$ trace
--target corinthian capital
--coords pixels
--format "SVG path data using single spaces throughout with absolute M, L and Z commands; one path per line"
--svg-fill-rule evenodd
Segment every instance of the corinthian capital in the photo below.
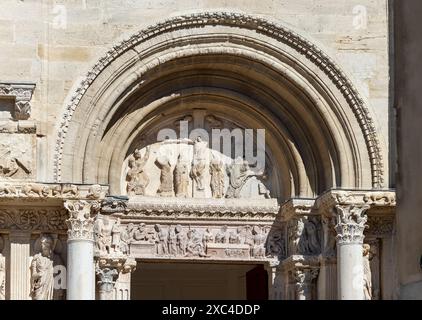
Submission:
M 337 239 L 339 244 L 349 244 L 353 243 L 358 244 L 363 244 L 364 237 L 363 233 L 365 228 L 367 227 L 366 223 L 368 218 L 365 212 L 371 207 L 368 205 L 356 205 L 350 204 L 348 205 L 336 205 L 335 208 L 337 212 L 337 223 L 335 227 L 337 234 Z
M 100 205 L 97 201 L 73 200 L 69 200 L 64 203 L 64 207 L 69 211 L 70 218 L 65 221 L 68 227 L 68 240 L 89 240 L 94 241 L 94 234 L 93 230 L 94 226 L 94 220 L 93 213 L 99 209 Z

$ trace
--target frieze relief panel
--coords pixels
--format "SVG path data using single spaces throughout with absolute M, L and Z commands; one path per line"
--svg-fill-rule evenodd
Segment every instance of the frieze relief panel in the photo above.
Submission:
M 170 224 L 135 222 L 124 223 L 118 218 L 103 215 L 97 219 L 95 228 L 96 250 L 96 256 L 111 256 L 128 255 L 133 258 L 205 259 L 218 260 L 230 260 L 235 259 L 244 260 L 257 259 L 262 260 L 279 259 L 285 255 L 284 237 L 280 229 L 271 229 L 271 225 L 214 225 L 210 224 L 204 225 L 176 224 Z
M 21 179 L 30 180 L 35 178 L 35 171 L 36 167 L 35 158 L 36 146 L 35 137 L 31 135 L 1 133 L 0 150 L 0 180 L 23 180 Z
M 24 200 L 37 200 L 41 198 L 48 199 L 81 199 L 96 200 L 104 198 L 107 192 L 108 186 L 92 185 L 57 184 L 52 184 L 31 182 L 23 183 L 11 181 L 0 181 L 0 201 L 7 201 L 11 199 L 16 199 L 20 201 Z

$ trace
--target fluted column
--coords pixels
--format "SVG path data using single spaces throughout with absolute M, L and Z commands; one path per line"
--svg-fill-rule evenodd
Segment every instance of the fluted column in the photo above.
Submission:
M 359 205 L 350 204 L 346 205 L 336 205 L 337 221 L 335 228 L 337 233 L 336 240 L 337 238 L 338 276 L 338 298 L 342 300 L 364 300 L 363 262 L 362 249 L 364 237 L 363 233 L 366 226 L 367 218 L 366 211 L 370 207 L 367 205 Z
M 10 242 L 10 300 L 30 300 L 30 262 L 30 232 L 16 232 L 14 231 L 9 234 Z
M 70 217 L 66 222 L 68 227 L 68 235 L 67 246 L 68 250 L 67 263 L 67 300 L 95 300 L 95 279 L 94 256 L 94 219 L 93 215 L 99 208 L 99 203 L 95 201 L 73 200 L 69 200 L 64 203 L 65 208 L 69 211 Z

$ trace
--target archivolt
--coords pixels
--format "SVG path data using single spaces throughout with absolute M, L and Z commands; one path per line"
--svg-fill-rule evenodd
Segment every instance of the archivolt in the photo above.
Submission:
M 195 28 L 208 27 L 232 27 L 245 32 L 253 39 L 258 38 L 260 34 L 276 40 L 273 44 L 262 44 L 258 39 L 256 43 L 257 47 L 268 45 L 268 47 L 276 47 L 277 43 L 286 45 L 304 57 L 325 74 L 331 81 L 334 86 L 341 94 L 354 114 L 360 128 L 365 141 L 370 163 L 372 187 L 382 187 L 383 179 L 383 166 L 380 148 L 374 125 L 369 113 L 368 109 L 351 82 L 335 63 L 323 52 L 313 44 L 296 33 L 277 23 L 271 22 L 264 19 L 249 15 L 217 12 L 219 13 L 202 13 L 177 17 L 147 28 L 125 40 L 108 51 L 94 66 L 87 74 L 77 89 L 67 106 L 58 129 L 54 167 L 55 181 L 62 181 L 63 152 L 67 133 L 75 110 L 81 105 L 81 101 L 86 98 L 86 93 L 92 85 L 108 68 L 117 73 L 124 72 L 126 65 L 117 66 L 122 70 L 116 72 L 113 62 L 121 56 L 137 50 L 136 46 L 150 42 L 168 33 L 173 33 L 172 37 L 168 37 L 168 43 L 174 42 L 174 36 L 179 35 L 181 42 L 190 37 L 186 34 L 177 32 Z M 160 65 L 160 59 L 149 64 L 149 70 Z M 165 37 L 161 40 L 163 45 L 157 45 L 157 50 L 166 45 Z M 92 102 L 88 102 L 86 113 L 92 108 Z M 128 79 L 128 84 L 135 81 L 137 79 Z M 227 35 L 227 40 L 230 40 L 231 35 Z M 236 54 L 232 49 L 229 54 Z M 135 76 L 140 78 L 141 73 Z M 141 55 L 142 51 L 135 54 Z

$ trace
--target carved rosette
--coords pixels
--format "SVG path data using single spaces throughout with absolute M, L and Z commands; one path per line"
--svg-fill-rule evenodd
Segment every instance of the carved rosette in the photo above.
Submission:
M 337 234 L 337 240 L 339 245 L 346 244 L 363 244 L 364 236 L 364 230 L 367 226 L 366 223 L 368 218 L 365 212 L 371 207 L 368 205 L 336 205 L 335 207 L 337 211 L 337 223 L 335 227 Z
M 94 226 L 94 218 L 92 213 L 98 211 L 100 207 L 100 203 L 96 201 L 74 200 L 69 200 L 64 203 L 65 208 L 69 211 L 70 218 L 65 221 L 68 227 L 68 240 L 85 240 L 94 241 L 94 234 L 93 230 Z

